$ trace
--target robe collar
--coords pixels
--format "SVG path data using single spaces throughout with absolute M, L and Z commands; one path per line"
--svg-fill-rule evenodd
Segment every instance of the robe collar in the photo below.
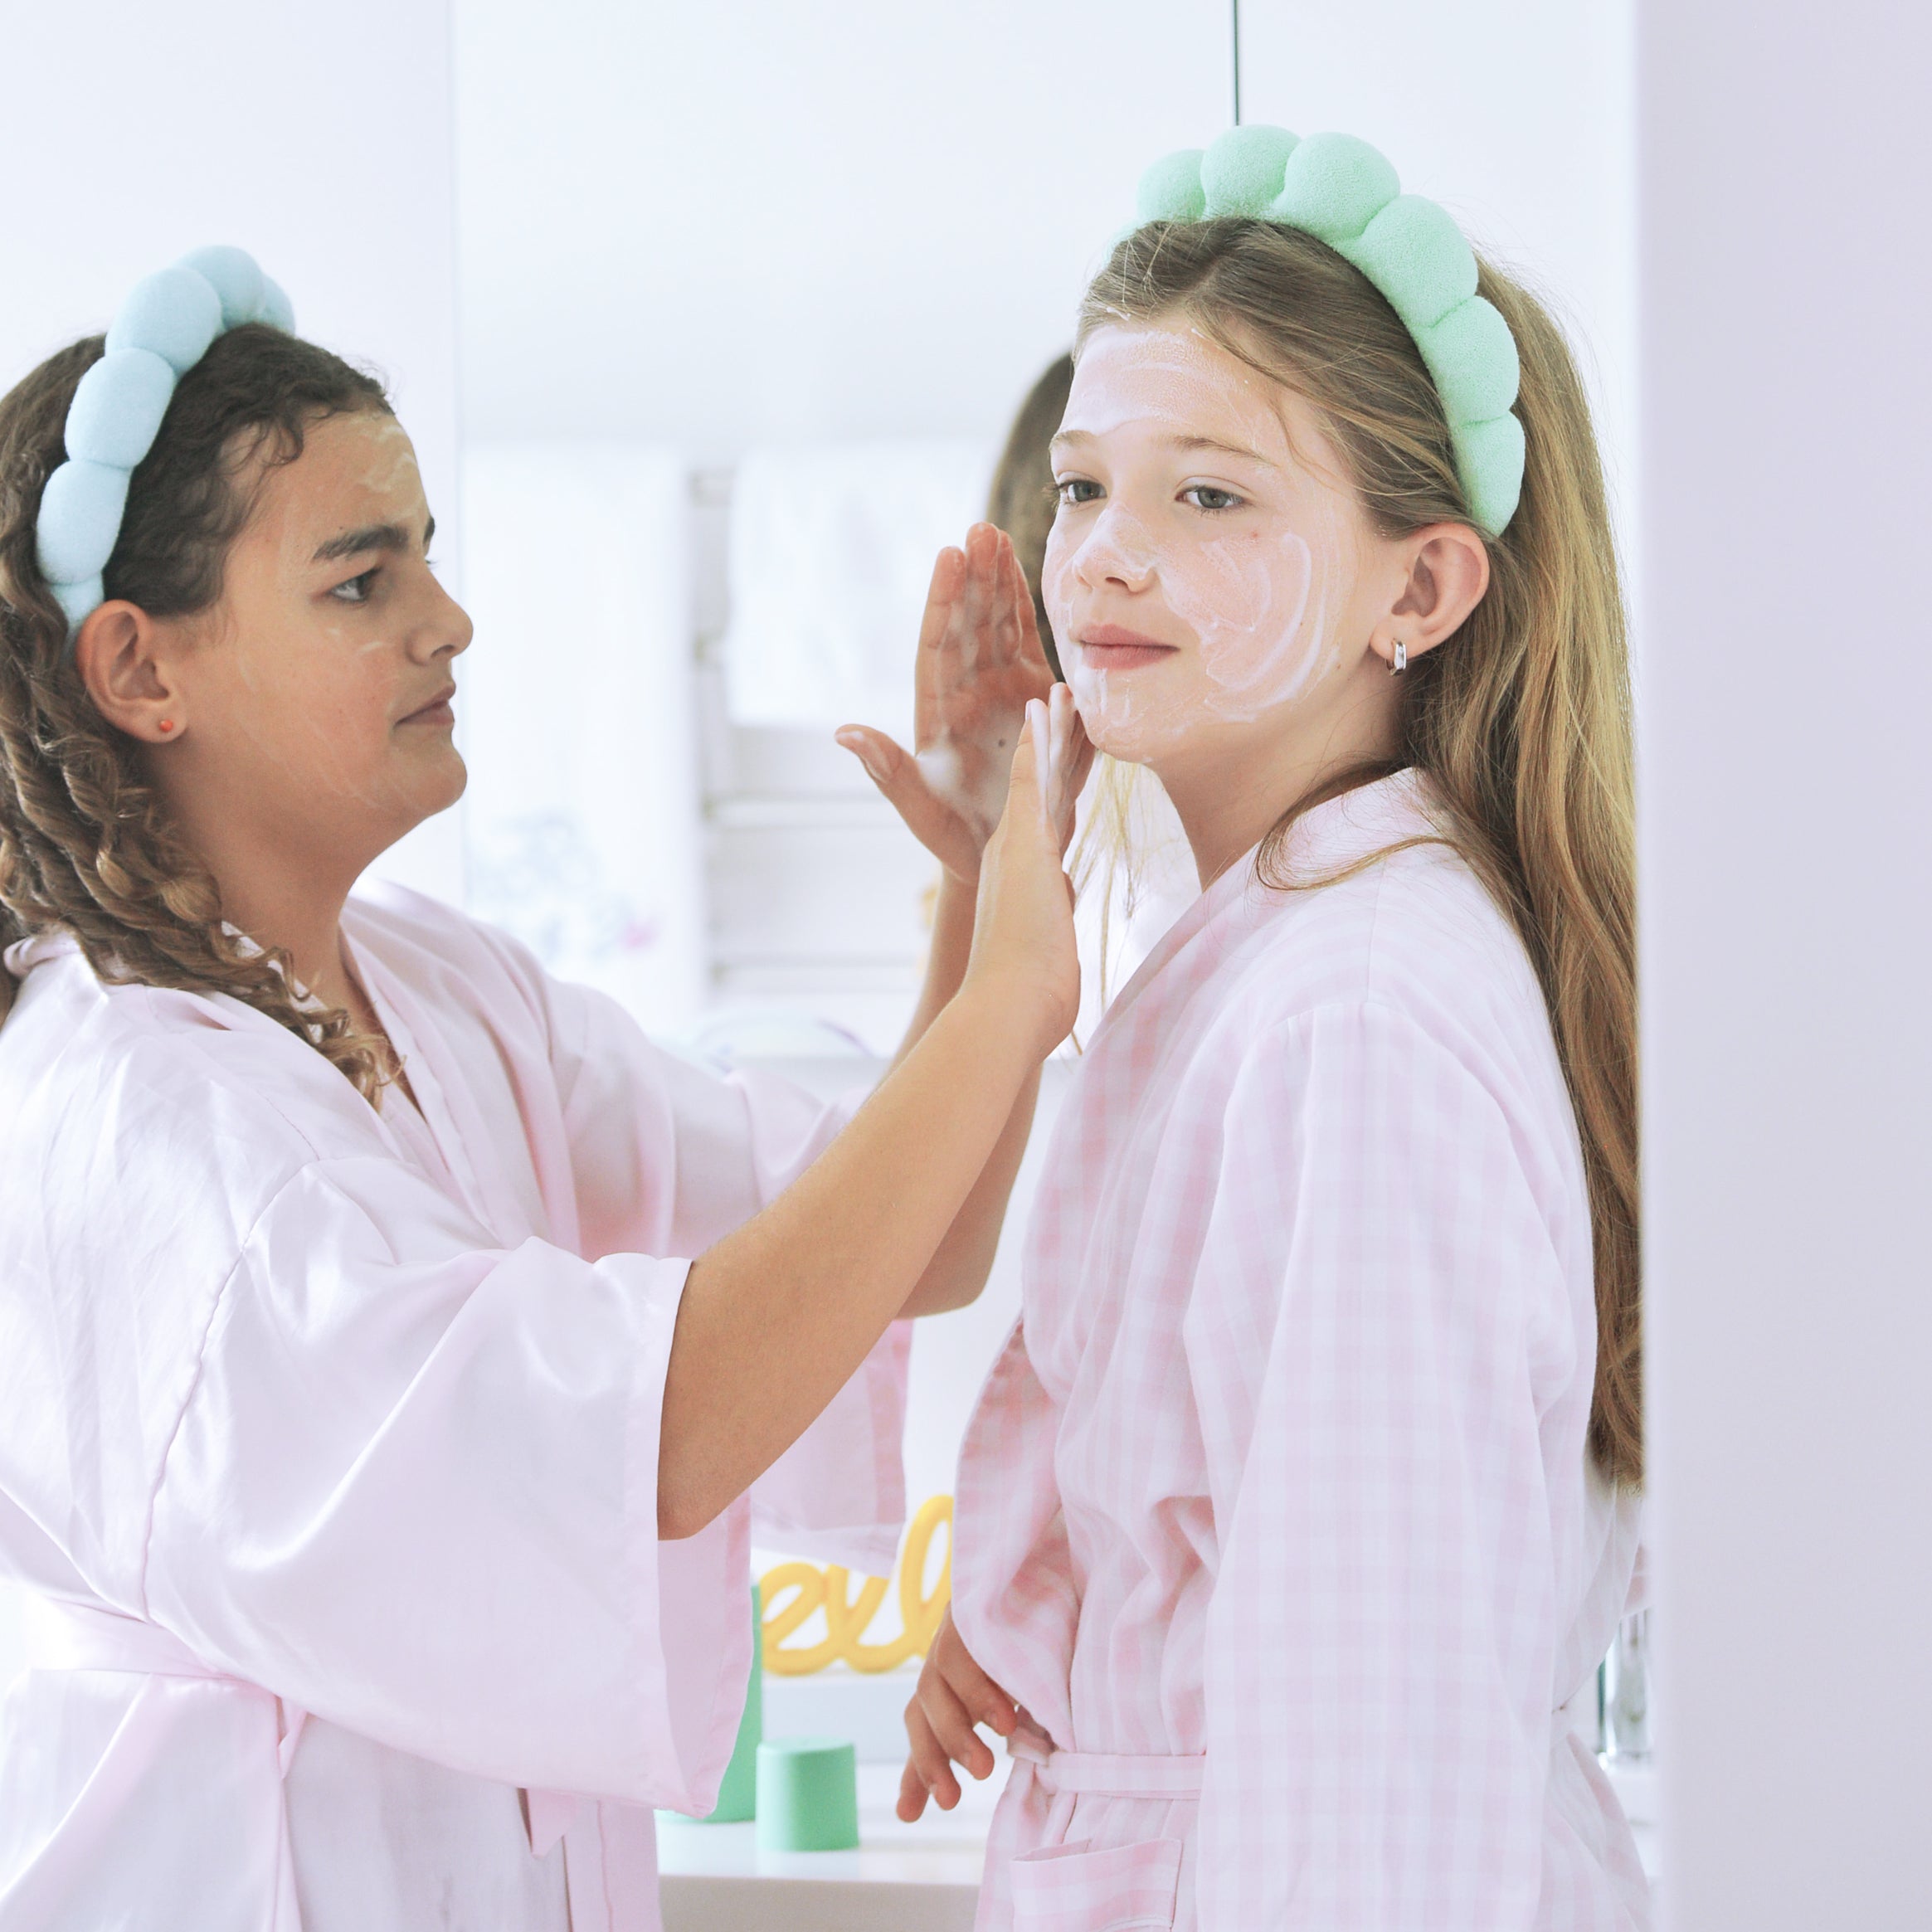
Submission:
M 1406 839 L 1441 835 L 1431 790 L 1426 776 L 1410 766 L 1312 807 L 1294 823 L 1281 857 L 1287 875 L 1317 885 L 1324 878 Z M 1259 841 L 1211 883 L 1177 919 L 1109 1005 L 1087 1051 L 1092 1052 L 1165 967 L 1212 926 L 1263 919 L 1281 902 L 1282 893 L 1262 883 L 1257 874 Z

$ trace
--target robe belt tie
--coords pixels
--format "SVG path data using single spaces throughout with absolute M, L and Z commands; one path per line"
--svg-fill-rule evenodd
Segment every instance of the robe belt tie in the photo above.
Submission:
M 1006 1743 L 1010 1758 L 1029 1767 L 1034 1779 L 1046 1793 L 1191 1799 L 1201 1795 L 1206 1756 L 1082 1753 L 1055 1750 L 1043 1733 L 1022 1728 Z M 1573 1735 L 1594 1749 L 1596 1681 L 1593 1677 L 1551 1713 L 1551 1744 L 1555 1749 Z
M 33 1594 L 24 1604 L 23 1623 L 28 1668 L 57 1671 L 89 1671 L 201 1681 L 230 1685 L 268 1697 L 275 1695 L 252 1681 L 204 1662 L 161 1626 L 100 1608 L 51 1599 Z M 285 1778 L 308 1715 L 304 1709 L 278 1696 L 281 1715 L 278 1754 L 280 1772 Z
M 1067 1794 L 1192 1800 L 1200 1796 L 1206 1762 L 1205 1754 L 1188 1755 L 1104 1754 L 1058 1750 L 1039 1732 L 1020 1730 L 1006 1742 L 1010 1757 L 1030 1767 L 1034 1781 L 1049 1795 Z
M 28 1668 L 53 1671 L 89 1671 L 220 1683 L 265 1697 L 274 1696 L 258 1684 L 205 1663 L 159 1625 L 99 1608 L 33 1595 L 25 1601 L 23 1621 Z M 529 1833 L 533 1852 L 545 1855 L 576 1826 L 594 1818 L 595 1801 L 572 1794 L 531 1789 L 527 1794 Z M 279 1769 L 285 1780 L 309 1713 L 285 1699 L 275 1698 L 280 1714 Z M 297 1932 L 299 1922 L 285 1881 L 291 1871 L 285 1805 L 280 1808 L 279 1866 L 284 1882 L 274 1932 Z M 601 1892 L 580 1900 L 577 1893 L 588 1886 L 572 1889 L 573 1926 L 596 1932 L 610 1926 L 609 1908 Z
M 285 1782 L 309 1713 L 304 1709 L 243 1677 L 207 1664 L 159 1625 L 95 1606 L 52 1599 L 34 1594 L 27 1597 L 22 1620 L 27 1668 L 57 1672 L 93 1672 L 218 1684 L 274 1702 L 277 1714 L 276 1745 L 279 1778 Z M 261 1846 L 261 1855 L 273 1862 L 275 1895 L 269 1906 L 268 1932 L 299 1932 L 300 1919 L 294 1893 L 286 1801 L 278 1784 L 274 1849 Z

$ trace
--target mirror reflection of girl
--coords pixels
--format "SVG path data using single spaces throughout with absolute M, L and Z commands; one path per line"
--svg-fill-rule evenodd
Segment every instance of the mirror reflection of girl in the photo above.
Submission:
M 554 981 L 512 941 L 415 893 L 350 889 L 379 853 L 464 789 L 451 711 L 470 623 L 431 573 L 432 521 L 410 442 L 376 383 L 319 348 L 244 319 L 187 367 L 130 486 L 100 591 L 74 633 L 42 564 L 38 513 L 98 336 L 59 352 L 0 401 L 0 1005 L 1 1566 L 36 1593 L 35 1663 L 8 1703 L 0 1758 L 0 1927 L 158 1925 L 226 1932 L 655 1924 L 652 1805 L 708 1810 L 736 1730 L 748 1661 L 747 1487 L 764 1474 L 785 1528 L 891 1542 L 898 1519 L 903 1347 L 888 1324 L 971 1298 L 984 1280 L 1043 1056 L 1067 1030 L 1078 989 L 1061 849 L 1080 768 L 1067 693 L 1017 728 L 1052 679 L 1015 621 L 1012 555 L 986 534 L 948 559 L 921 665 L 990 810 L 926 815 L 951 869 L 922 1001 L 896 1067 L 854 1118 L 759 1076 L 719 1079 L 659 1052 L 610 1000 Z M 1042 744 L 1064 780 L 1043 803 Z
M 1642 1926 L 1647 1896 L 1629 1832 L 1593 1754 L 1594 1672 L 1626 1605 L 1637 1558 L 1638 1377 L 1631 760 L 1623 620 L 1598 455 L 1580 384 L 1557 330 L 1528 294 L 1487 266 L 1479 284 L 1516 338 L 1527 460 L 1520 504 L 1497 534 L 1478 528 L 1437 386 L 1409 328 L 1363 273 L 1315 236 L 1266 219 L 1159 221 L 1124 240 L 1087 295 L 1056 466 L 1061 499 L 1046 562 L 1047 601 L 1087 730 L 1100 750 L 1156 774 L 1187 830 L 1203 892 L 1114 1003 L 1068 1089 L 1025 1248 L 1022 1321 L 990 1378 L 963 1452 L 953 1607 L 912 1705 L 902 1816 L 958 1798 L 952 1764 L 991 1771 L 975 1720 L 1006 1735 L 1016 1762 L 994 1825 L 980 1926 L 1378 1929 Z

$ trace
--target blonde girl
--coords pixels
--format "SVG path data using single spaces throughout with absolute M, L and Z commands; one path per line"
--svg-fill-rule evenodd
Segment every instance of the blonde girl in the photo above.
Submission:
M 994 1827 L 981 1926 L 1284 1928 L 1331 1932 L 1642 1926 L 1648 1905 L 1631 1836 L 1593 1754 L 1594 1672 L 1627 1602 L 1636 1562 L 1640 1433 L 1630 728 L 1623 611 L 1597 449 L 1574 363 L 1546 313 L 1360 141 L 1249 127 L 1151 171 L 1135 229 L 1088 290 L 1055 465 L 1060 504 L 1046 559 L 1046 601 L 1088 732 L 1102 751 L 1154 774 L 1187 830 L 1203 892 L 1112 1005 L 1077 1071 L 1052 1144 L 1025 1250 L 1023 1317 L 984 1393 L 964 1451 L 954 1608 L 909 1711 L 904 1816 L 992 1767 L 975 1720 L 1007 1735 L 1015 1762 Z

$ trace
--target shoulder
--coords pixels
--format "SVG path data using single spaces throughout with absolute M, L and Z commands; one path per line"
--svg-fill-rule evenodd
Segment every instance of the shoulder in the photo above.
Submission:
M 325 1059 L 273 1021 L 230 999 L 141 986 L 103 984 L 77 952 L 68 951 L 34 966 L 0 1034 L 0 1225 L 31 1214 L 44 1236 L 37 1248 L 45 1257 L 122 1251 L 122 1266 L 137 1268 L 151 1248 L 185 1262 L 203 1251 L 210 1260 L 243 1234 L 275 1195 L 301 1171 L 320 1160 L 373 1151 L 382 1135 L 368 1104 Z
M 1406 844 L 1369 858 L 1360 869 L 1331 880 L 1294 878 L 1280 888 L 1256 879 L 1247 888 L 1254 921 L 1253 937 L 1242 948 L 1240 990 L 1249 1023 L 1263 1027 L 1336 1006 L 1369 1002 L 1404 1015 L 1427 1029 L 1530 1020 L 1547 1025 L 1540 990 L 1520 935 L 1470 867 L 1453 847 L 1432 837 L 1430 842 Z
M 1371 1024 L 1383 1054 L 1453 1066 L 1489 1093 L 1511 1117 L 1539 1122 L 1542 1131 L 1569 1141 L 1574 1127 L 1544 993 L 1520 934 L 1467 863 L 1450 844 L 1434 839 L 1390 850 L 1343 878 L 1275 892 L 1256 884 L 1270 902 L 1241 962 L 1239 985 L 1215 1018 L 1227 1048 L 1239 1058 L 1304 1051 L 1319 1033 Z

